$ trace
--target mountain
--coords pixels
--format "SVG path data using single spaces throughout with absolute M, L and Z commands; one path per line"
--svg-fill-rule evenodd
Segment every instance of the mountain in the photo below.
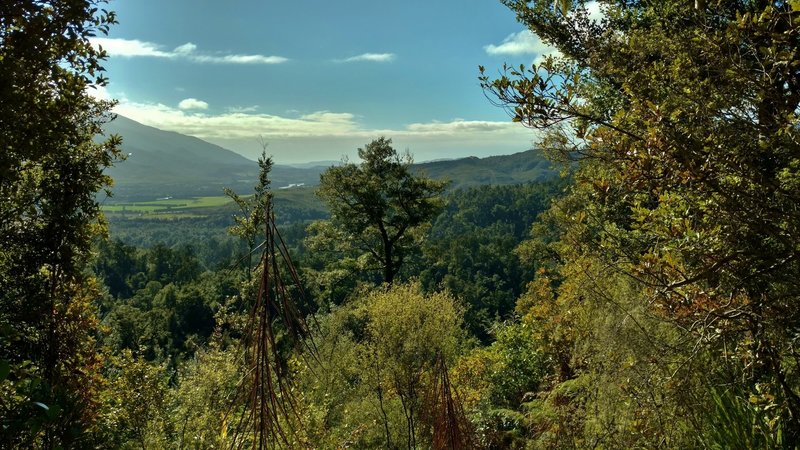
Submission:
M 122 116 L 118 116 L 115 120 L 105 126 L 106 133 L 114 133 L 123 136 L 122 151 L 128 155 L 127 159 L 109 170 L 109 174 L 114 177 L 118 185 L 145 183 L 176 183 L 214 178 L 252 176 L 253 162 L 234 152 L 196 138 L 147 126 Z
M 530 150 L 510 155 L 493 156 L 484 158 L 471 157 L 452 160 L 444 160 L 415 164 L 414 169 L 435 179 L 446 179 L 451 181 L 450 188 L 454 189 L 478 185 L 490 184 L 501 185 L 540 181 L 557 176 L 558 172 L 551 167 L 551 163 L 537 150 Z
M 115 200 L 149 200 L 165 197 L 188 197 L 221 195 L 225 186 L 242 193 L 249 193 L 256 183 L 258 168 L 256 162 L 224 148 L 196 138 L 147 126 L 118 115 L 115 120 L 105 126 L 106 134 L 115 133 L 123 137 L 122 151 L 129 156 L 106 172 L 116 180 L 113 189 Z M 434 161 L 416 164 L 413 169 L 434 178 L 450 180 L 452 189 L 484 184 L 511 184 L 542 180 L 557 175 L 537 149 L 519 153 L 485 158 L 472 157 L 459 159 Z M 331 160 L 297 165 L 275 165 L 271 173 L 272 187 L 277 188 L 298 184 L 318 185 L 320 173 L 337 162 Z
M 303 163 L 298 163 L 288 165 L 296 168 L 310 169 L 322 167 L 326 169 L 332 166 L 336 166 L 342 164 L 342 160 L 325 160 L 321 161 L 315 161 Z
M 257 163 L 231 151 L 197 138 L 144 125 L 118 114 L 115 120 L 105 125 L 106 134 L 116 133 L 123 137 L 122 152 L 128 155 L 127 159 L 119 162 L 106 172 L 116 180 L 113 190 L 115 197 L 120 200 L 143 200 L 169 196 L 181 197 L 221 195 L 223 187 L 229 187 L 239 192 L 249 192 L 256 182 L 258 171 Z M 326 167 L 306 169 L 280 165 L 275 165 L 272 172 L 273 186 L 277 188 L 291 184 L 316 184 L 319 180 L 319 175 Z

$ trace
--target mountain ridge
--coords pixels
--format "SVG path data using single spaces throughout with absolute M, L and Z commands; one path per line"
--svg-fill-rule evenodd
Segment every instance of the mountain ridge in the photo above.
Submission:
M 240 192 L 249 192 L 256 182 L 258 171 L 256 162 L 230 150 L 194 137 L 145 125 L 123 116 L 119 116 L 103 128 L 107 134 L 120 134 L 123 138 L 122 151 L 130 156 L 109 168 L 107 172 L 115 181 L 113 191 L 115 198 L 122 200 L 145 200 L 171 196 L 180 197 L 221 195 L 225 186 Z M 413 164 L 413 170 L 433 178 L 450 180 L 452 189 L 484 184 L 511 184 L 540 181 L 556 175 L 549 162 L 535 149 L 518 153 L 480 158 L 472 157 L 424 162 Z M 275 164 L 271 173 L 272 187 L 278 188 L 294 185 L 318 185 L 320 173 L 337 162 L 321 161 L 296 165 Z

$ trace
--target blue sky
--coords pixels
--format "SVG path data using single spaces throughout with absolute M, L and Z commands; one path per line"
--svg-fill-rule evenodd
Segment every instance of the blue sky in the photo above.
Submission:
M 357 148 L 382 135 L 393 138 L 396 148 L 409 150 L 418 160 L 515 153 L 532 147 L 536 133 L 511 122 L 505 112 L 489 104 L 477 83 L 478 65 L 484 65 L 491 74 L 505 63 L 529 63 L 552 51 L 517 23 L 513 13 L 495 0 L 454 0 L 387 2 L 352 0 L 340 2 L 300 0 L 282 2 L 266 0 L 168 0 L 114 1 L 109 6 L 118 13 L 119 23 L 109 34 L 94 41 L 112 54 L 106 66 L 111 83 L 96 95 L 119 99 L 117 112 L 148 125 L 199 137 L 251 157 L 260 152 L 259 135 L 270 144 L 268 150 L 282 164 L 353 157 Z

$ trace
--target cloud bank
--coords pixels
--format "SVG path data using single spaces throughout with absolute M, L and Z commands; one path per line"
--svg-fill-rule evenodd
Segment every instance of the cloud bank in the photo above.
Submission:
M 177 60 L 185 60 L 197 63 L 228 64 L 281 64 L 290 60 L 281 56 L 269 56 L 256 54 L 252 55 L 246 54 L 211 54 L 198 52 L 197 46 L 189 42 L 170 50 L 164 50 L 162 46 L 154 43 L 132 39 L 106 38 L 94 38 L 90 40 L 93 46 L 102 47 L 110 56 L 125 57 L 125 58 L 140 57 L 163 58 Z
M 536 136 L 534 132 L 509 121 L 494 121 L 455 119 L 443 122 L 439 121 L 412 123 L 393 128 L 372 128 L 364 126 L 357 115 L 349 112 L 319 111 L 303 114 L 276 115 L 256 112 L 256 107 L 234 107 L 222 108 L 220 113 L 209 112 L 207 103 L 193 98 L 185 99 L 176 107 L 160 103 L 133 102 L 121 96 L 116 97 L 122 97 L 114 112 L 146 125 L 197 137 L 233 150 L 253 159 L 260 154 L 259 136 L 271 143 L 270 149 L 281 163 L 337 159 L 346 154 L 354 158 L 357 148 L 380 136 L 391 137 L 398 149 L 409 149 L 420 160 L 455 157 L 480 156 L 521 151 L 530 148 Z M 108 97 L 107 92 L 97 92 L 93 95 Z
M 228 109 L 226 113 L 210 114 L 198 111 L 208 109 L 208 103 L 192 98 L 181 101 L 177 108 L 160 103 L 141 103 L 131 102 L 124 99 L 114 108 L 115 112 L 147 125 L 191 135 L 204 139 L 231 139 L 250 138 L 261 135 L 286 138 L 293 137 L 368 137 L 380 134 L 395 136 L 435 136 L 483 133 L 514 133 L 525 128 L 516 123 L 457 119 L 447 122 L 411 123 L 397 129 L 373 129 L 362 127 L 355 114 L 344 112 L 321 111 L 290 117 L 270 114 L 256 113 L 249 109 L 246 113 L 239 109 Z

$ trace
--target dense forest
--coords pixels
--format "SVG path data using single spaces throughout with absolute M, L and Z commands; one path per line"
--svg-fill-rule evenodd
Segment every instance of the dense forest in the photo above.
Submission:
M 462 187 L 435 180 L 392 146 L 389 137 L 377 137 L 358 150 L 359 159 L 324 170 L 316 190 L 322 209 L 293 206 L 273 197 L 268 154 L 252 164 L 259 177 L 250 192 L 225 191 L 232 202 L 216 216 L 106 221 L 98 199 L 114 182 L 105 170 L 123 159 L 120 136 L 102 134 L 114 102 L 97 100 L 86 91 L 107 84 L 102 65 L 108 54 L 88 42 L 118 22 L 103 0 L 13 0 L 0 6 L 0 448 L 432 448 L 436 449 L 643 448 L 797 448 L 800 444 L 800 211 L 800 3 L 796 1 L 503 1 L 523 25 L 559 51 L 529 66 L 507 67 L 494 76 L 480 66 L 477 79 L 491 103 L 508 111 L 514 122 L 540 131 L 542 148 L 563 176 L 527 183 Z M 590 17 L 588 7 L 599 7 L 603 18 Z

